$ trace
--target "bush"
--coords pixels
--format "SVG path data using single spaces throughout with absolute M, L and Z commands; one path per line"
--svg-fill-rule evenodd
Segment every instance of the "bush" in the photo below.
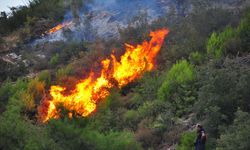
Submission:
M 139 93 L 141 97 L 144 101 L 146 100 L 151 101 L 155 100 L 157 97 L 157 91 L 161 85 L 162 83 L 162 79 L 158 72 L 153 72 L 151 73 L 146 73 L 142 79 L 140 80 L 139 84 L 140 85 L 135 88 L 135 91 Z
M 186 60 L 182 60 L 182 61 L 176 63 L 170 70 L 167 74 L 166 78 L 161 86 L 158 91 L 158 98 L 165 101 L 169 102 L 172 106 L 173 111 L 179 116 L 183 115 L 185 112 L 189 111 L 189 107 L 194 103 L 197 96 L 196 91 L 196 87 L 194 83 L 196 77 L 195 76 L 195 71 L 193 65 L 189 64 Z
M 194 149 L 194 144 L 196 137 L 196 132 L 186 132 L 182 134 L 179 145 L 177 146 L 177 150 L 189 150 Z
M 185 84 L 194 80 L 195 78 L 195 76 L 194 67 L 185 60 L 183 60 L 178 62 L 170 69 L 171 70 L 167 73 L 165 81 L 163 83 L 158 92 L 158 97 L 163 100 L 167 100 L 171 95 L 171 92 L 175 89 L 180 85 Z
M 204 56 L 203 58 L 202 54 L 200 54 L 197 50 L 196 52 L 192 52 L 189 57 L 190 62 L 191 62 L 196 65 L 197 65 L 201 64 L 204 60 Z
M 49 64 L 52 66 L 57 66 L 55 65 L 59 64 L 59 54 L 56 54 L 50 59 Z
M 238 106 L 241 110 L 249 112 L 249 93 L 250 85 L 249 87 L 250 81 L 250 70 L 246 68 L 244 63 L 240 61 L 242 58 L 240 59 L 232 60 L 228 60 L 222 63 L 222 64 L 217 62 L 216 64 L 210 65 L 200 70 L 200 74 L 203 74 L 199 82 L 201 85 L 199 92 L 198 100 L 194 107 L 196 112 L 199 119 L 204 119 L 205 121 L 204 125 L 209 133 L 211 137 L 215 137 L 219 136 L 219 129 L 218 131 L 219 126 L 226 126 L 232 123 L 234 118 L 234 114 L 237 110 Z M 223 63 L 223 67 L 217 67 L 222 66 Z
M 248 53 L 250 48 L 249 40 L 250 38 L 250 12 L 249 9 L 240 23 L 240 25 L 235 29 L 234 29 L 231 27 L 227 27 L 223 32 L 219 33 L 212 33 L 212 34 L 208 40 L 207 45 L 207 51 L 208 55 L 212 57 L 217 59 L 228 54 L 232 54 L 235 55 L 241 53 Z
M 139 115 L 137 111 L 135 110 L 131 110 L 127 111 L 124 115 L 124 119 L 127 124 L 128 128 L 129 126 L 130 128 L 135 130 L 137 128 L 136 123 L 137 125 L 140 121 Z
M 250 40 L 250 9 L 248 9 L 248 10 L 237 29 L 237 31 L 241 40 L 241 41 L 243 52 L 249 52 L 250 50 L 250 43 L 249 38 Z
M 234 149 L 241 150 L 245 150 L 250 149 L 250 144 L 248 140 L 246 140 L 250 138 L 250 114 L 245 112 L 243 112 L 240 110 L 238 110 L 235 115 L 236 115 L 235 120 L 234 118 L 234 123 L 227 129 L 225 131 L 220 137 L 217 142 L 218 146 L 217 146 L 216 150 L 236 150 Z
M 77 122 L 74 122 L 78 120 L 74 120 L 63 119 L 65 120 L 53 120 L 49 122 L 49 131 L 54 140 L 58 141 L 58 142 L 61 146 L 62 147 L 71 150 L 80 149 L 84 148 L 88 150 L 109 150 L 113 149 L 126 150 L 134 149 L 135 150 L 140 150 L 141 148 L 140 144 L 137 143 L 133 137 L 133 134 L 130 132 L 125 132 L 110 131 L 105 133 L 101 133 L 98 131 L 88 126 L 82 127 L 81 128 Z M 86 121 L 85 124 L 86 126 Z
M 41 100 L 45 93 L 45 82 L 43 81 L 39 81 L 38 78 L 36 78 L 32 80 L 28 83 L 28 85 L 26 93 L 29 95 L 30 95 L 34 102 L 34 104 L 39 104 Z
M 224 54 L 224 43 L 231 39 L 232 38 L 236 35 L 236 32 L 232 29 L 234 28 L 228 27 L 223 31 L 223 32 L 218 34 L 216 33 L 212 33 L 212 34 L 208 40 L 207 45 L 207 51 L 208 55 L 212 57 L 217 59 L 223 56 Z
M 0 113 L 4 111 L 5 109 L 5 107 L 9 99 L 9 97 L 13 95 L 14 94 L 14 90 L 12 89 L 14 89 L 13 82 L 12 84 L 10 80 L 7 80 L 1 85 L 0 90 Z
M 50 86 L 51 84 L 51 75 L 49 71 L 47 70 L 45 70 L 41 72 L 40 73 L 38 76 L 38 80 L 42 82 L 45 82 L 46 86 Z
M 9 97 L 8 105 L 7 103 L 6 111 L 1 114 L 0 119 L 0 149 L 23 149 L 28 150 L 35 149 L 58 149 L 58 148 L 53 140 L 49 138 L 47 133 L 45 129 L 35 125 L 31 123 L 31 121 L 27 119 L 24 119 L 24 116 L 22 116 L 24 105 L 22 100 L 21 100 L 23 92 L 27 89 L 27 82 L 22 80 L 18 80 L 15 85 L 14 84 L 12 90 L 13 94 Z

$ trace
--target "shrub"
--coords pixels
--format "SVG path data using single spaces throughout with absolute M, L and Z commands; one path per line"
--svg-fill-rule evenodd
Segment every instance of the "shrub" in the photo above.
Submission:
M 50 59 L 49 64 L 52 66 L 56 66 L 59 62 L 59 54 L 56 54 Z
M 13 86 L 11 91 L 13 92 L 11 96 L 10 95 L 6 109 L 6 110 L 0 117 L 0 149 L 23 149 L 27 150 L 32 149 L 59 149 L 56 146 L 55 142 L 49 138 L 47 133 L 45 129 L 34 125 L 27 119 L 24 120 L 24 117 L 22 116 L 24 105 L 22 100 L 20 100 L 24 91 L 27 90 L 27 82 L 23 80 L 18 80 Z
M 44 96 L 45 90 L 45 82 L 43 81 L 39 81 L 38 78 L 34 78 L 36 79 L 31 80 L 28 85 L 27 92 L 28 93 L 31 95 L 36 103 L 37 104 L 39 103 L 42 98 L 43 94 Z
M 232 38 L 236 35 L 236 33 L 233 28 L 229 27 L 227 27 L 223 32 L 219 33 L 214 33 L 216 32 L 212 33 L 212 34 L 208 40 L 207 45 L 207 51 L 208 55 L 212 57 L 217 59 L 223 56 L 224 52 L 224 43 L 231 39 Z
M 56 73 L 56 78 L 58 78 L 72 74 L 73 74 L 73 67 L 70 65 L 67 66 L 59 69 L 58 69 Z
M 130 128 L 135 130 L 137 128 L 136 124 L 138 124 L 140 120 L 138 112 L 134 110 L 131 110 L 127 111 L 124 115 L 124 119 L 127 124 L 128 128 L 129 126 Z
M 38 80 L 42 82 L 45 82 L 46 86 L 49 86 L 51 83 L 51 75 L 49 71 L 47 70 L 45 70 L 41 72 L 38 76 Z
M 136 92 L 138 92 L 144 101 L 147 100 L 151 101 L 157 98 L 157 91 L 161 85 L 162 84 L 162 80 L 161 76 L 159 76 L 158 72 L 153 72 L 151 73 L 146 73 L 142 79 L 140 80 L 139 84 L 140 85 L 135 88 Z
M 177 146 L 177 150 L 189 150 L 194 149 L 194 142 L 196 138 L 196 132 L 186 132 L 182 134 L 179 145 Z
M 194 67 L 185 60 L 183 60 L 178 62 L 170 69 L 171 70 L 167 73 L 165 81 L 163 83 L 158 92 L 158 97 L 163 100 L 165 100 L 169 98 L 173 89 L 174 89 L 179 85 L 185 84 L 189 82 L 194 80 L 195 78 L 195 76 Z
M 188 111 L 188 107 L 190 107 L 194 102 L 196 98 L 196 86 L 193 84 L 196 77 L 195 76 L 195 71 L 193 65 L 189 64 L 186 60 L 182 60 L 182 61 L 176 63 L 169 71 L 166 76 L 166 78 L 161 86 L 158 91 L 158 98 L 161 100 L 168 101 L 172 106 L 171 108 L 178 114 L 176 115 L 181 115 L 185 112 Z
M 14 87 L 10 80 L 7 80 L 1 85 L 0 90 L 0 112 L 3 112 L 5 109 L 5 107 L 9 99 L 9 97 L 13 95 L 14 93 Z
M 248 10 L 237 29 L 237 31 L 241 40 L 242 48 L 244 51 L 245 52 L 249 52 L 250 48 L 250 41 L 249 43 L 250 35 L 250 9 L 248 9 Z
M 234 114 L 237 110 L 238 106 L 241 110 L 249 112 L 249 108 L 250 108 L 248 104 L 250 95 L 248 91 L 249 91 L 250 87 L 249 85 L 250 81 L 250 72 L 248 68 L 247 70 L 245 65 L 241 60 L 245 60 L 241 58 L 240 59 L 232 60 L 229 59 L 223 63 L 223 67 L 216 67 L 211 65 L 210 65 L 200 70 L 200 73 L 203 74 L 199 82 L 201 85 L 199 92 L 198 100 L 194 108 L 197 113 L 198 119 L 204 120 L 204 125 L 209 133 L 210 137 L 218 138 L 219 134 L 219 126 L 226 126 L 232 123 L 235 115 Z M 222 65 L 217 62 L 216 66 L 220 66 Z
M 236 115 L 235 120 L 234 118 L 234 123 L 227 129 L 225 131 L 220 137 L 217 141 L 218 146 L 217 146 L 216 150 L 236 150 L 234 149 L 241 150 L 245 150 L 250 149 L 250 144 L 248 140 L 246 140 L 250 138 L 250 114 L 245 112 L 243 112 L 240 110 L 238 110 L 235 115 Z
M 202 63 L 204 59 L 202 55 L 203 54 L 200 54 L 197 50 L 196 52 L 192 52 L 189 57 L 190 62 L 191 62 L 196 65 L 198 65 Z

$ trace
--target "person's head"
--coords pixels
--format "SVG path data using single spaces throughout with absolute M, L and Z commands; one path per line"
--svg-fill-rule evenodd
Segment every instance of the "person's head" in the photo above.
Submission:
M 197 132 L 201 131 L 203 127 L 202 126 L 201 124 L 197 124 L 196 126 L 197 130 Z

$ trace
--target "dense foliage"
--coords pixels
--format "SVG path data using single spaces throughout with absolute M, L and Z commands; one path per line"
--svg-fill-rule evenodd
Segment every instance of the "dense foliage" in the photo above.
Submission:
M 250 149 L 249 140 L 250 132 L 249 128 L 250 122 L 250 59 L 249 55 L 250 47 L 250 8 L 241 10 L 239 14 L 220 8 L 206 8 L 195 1 L 193 12 L 186 16 L 179 16 L 173 11 L 148 25 L 147 14 L 142 14 L 133 20 L 137 22 L 136 26 L 130 25 L 125 29 L 120 29 L 121 39 L 106 41 L 97 40 L 89 43 L 85 42 L 59 42 L 51 44 L 46 43 L 41 47 L 32 48 L 36 51 L 47 50 L 48 58 L 25 68 L 25 66 L 15 66 L 0 62 L 0 149 L 6 150 L 23 149 L 28 150 L 55 149 L 117 150 L 164 149 L 173 148 L 180 150 L 188 150 L 193 149 L 196 133 L 192 126 L 198 122 L 203 124 L 208 135 L 207 148 L 221 150 L 245 150 Z M 61 109 L 63 116 L 59 119 L 50 121 L 46 123 L 41 123 L 37 114 L 38 106 L 51 85 L 58 84 L 71 87 L 90 70 L 85 69 L 94 66 L 115 47 L 121 49 L 121 43 L 128 42 L 134 44 L 146 38 L 149 30 L 167 26 L 171 29 L 170 35 L 166 40 L 157 61 L 158 69 L 152 72 L 148 72 L 139 80 L 124 87 L 120 90 L 112 89 L 110 96 L 98 104 L 97 111 L 85 118 L 80 118 L 73 115 L 71 119 L 67 115 L 67 110 Z M 29 7 L 12 8 L 12 16 L 8 17 L 2 13 L 0 20 L 0 34 L 6 36 L 21 32 L 21 37 L 26 35 L 33 36 L 37 35 L 37 31 L 32 29 L 37 28 L 38 22 L 44 19 L 49 22 L 48 27 L 63 19 L 63 15 L 70 5 L 62 0 L 36 0 L 31 2 Z M 34 72 L 40 72 L 34 77 L 25 77 L 27 70 Z M 24 48 L 26 58 L 33 57 L 30 51 Z M 73 1 L 73 4 L 83 5 L 78 1 Z M 21 50 L 25 41 L 19 42 Z M 120 54 L 123 52 L 118 50 L 114 52 Z

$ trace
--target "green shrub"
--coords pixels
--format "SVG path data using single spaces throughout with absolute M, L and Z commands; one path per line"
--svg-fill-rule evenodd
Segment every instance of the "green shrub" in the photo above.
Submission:
M 73 70 L 73 66 L 72 65 L 68 65 L 65 67 L 63 67 L 57 70 L 56 74 L 56 78 L 58 82 L 59 81 L 64 78 L 70 76 L 68 75 L 72 75 L 74 73 Z
M 5 107 L 9 99 L 9 97 L 13 95 L 14 93 L 13 87 L 14 89 L 14 87 L 10 80 L 7 80 L 1 85 L 0 90 L 0 112 L 1 112 L 5 110 Z
M 121 131 L 122 132 L 114 131 L 107 131 L 104 133 L 102 133 L 96 130 L 89 126 L 81 127 L 73 121 L 77 121 L 75 120 L 71 120 L 66 119 L 62 120 L 53 120 L 49 122 L 49 132 L 52 138 L 58 141 L 58 145 L 59 144 L 63 147 L 70 150 L 80 149 L 84 148 L 88 150 L 117 150 L 129 150 L 133 149 L 134 150 L 140 150 L 141 148 L 140 144 L 136 142 L 131 132 Z
M 135 124 L 138 124 L 140 120 L 138 112 L 135 110 L 128 110 L 124 115 L 124 119 L 128 127 L 130 127 L 132 129 L 136 129 L 137 125 L 136 127 Z
M 158 99 L 169 102 L 171 105 L 171 107 L 175 113 L 179 116 L 183 115 L 185 112 L 189 111 L 191 106 L 192 106 L 196 99 L 197 95 L 196 91 L 195 78 L 196 78 L 194 66 L 189 63 L 185 60 L 176 63 L 169 71 L 166 76 L 166 78 L 161 86 L 158 91 Z
M 150 73 L 146 73 L 140 81 L 138 86 L 135 88 L 136 92 L 138 92 L 139 93 L 141 97 L 144 101 L 147 100 L 151 101 L 157 98 L 157 91 L 161 85 L 162 84 L 162 80 L 161 76 L 158 75 L 158 72 L 154 72 Z
M 236 150 L 234 149 L 241 150 L 245 150 L 250 149 L 250 144 L 248 140 L 246 140 L 250 138 L 250 114 L 246 112 L 242 112 L 241 110 L 238 110 L 235 115 L 236 115 L 235 120 L 234 118 L 234 123 L 227 129 L 225 131 L 220 137 L 217 141 L 218 146 L 217 146 L 216 150 Z
M 196 132 L 186 132 L 182 134 L 179 145 L 177 146 L 177 150 L 190 150 L 194 149 L 194 144 L 196 137 Z
M 196 52 L 192 52 L 189 57 L 190 62 L 192 62 L 194 64 L 198 65 L 202 63 L 204 59 L 202 55 L 203 54 L 200 54 L 197 50 Z
M 214 33 L 216 32 L 212 33 L 212 34 L 208 40 L 207 45 L 207 51 L 208 55 L 212 57 L 217 59 L 223 56 L 224 54 L 224 43 L 231 39 L 232 38 L 236 35 L 236 33 L 233 28 L 229 27 L 227 27 L 223 32 L 219 33 Z
M 39 79 L 37 78 L 30 80 L 28 84 L 27 89 L 23 92 L 22 97 L 22 99 L 25 105 L 25 109 L 29 111 L 34 111 L 36 105 L 40 104 L 40 102 L 42 99 L 45 93 L 45 82 L 43 81 L 39 81 Z
M 248 9 L 248 10 L 241 22 L 237 29 L 237 31 L 241 40 L 241 44 L 243 45 L 241 45 L 244 52 L 249 52 L 250 50 L 250 39 L 249 41 L 250 37 L 250 9 Z
M 178 62 L 170 69 L 171 70 L 167 73 L 165 81 L 163 83 L 158 92 L 158 98 L 162 100 L 166 100 L 171 96 L 171 92 L 179 86 L 183 84 L 186 84 L 194 80 L 195 78 L 195 76 L 194 67 L 185 60 L 183 60 Z
M 22 100 L 22 96 L 25 91 L 26 89 L 27 91 L 27 81 L 22 80 L 18 80 L 11 88 L 12 94 L 8 99 L 8 103 L 5 111 L 1 114 L 0 119 L 0 149 L 22 149 L 26 150 L 37 149 L 58 149 L 58 148 L 53 140 L 49 138 L 47 133 L 45 129 L 33 124 L 32 122 L 23 116 L 23 110 L 25 106 L 25 105 Z
M 47 70 L 45 70 L 41 72 L 40 73 L 38 77 L 38 80 L 42 82 L 45 82 L 46 84 L 46 86 L 50 86 L 51 82 L 51 75 L 49 71 Z
M 138 150 L 142 149 L 140 145 L 136 142 L 131 133 L 127 132 L 111 132 L 105 135 L 93 131 L 88 134 L 86 134 L 88 140 L 89 140 L 95 144 L 97 150 L 108 150 L 112 149 L 127 150 L 132 150 L 130 149 Z
M 59 64 L 59 54 L 56 54 L 50 59 L 49 64 L 52 66 L 57 66 L 55 65 Z

